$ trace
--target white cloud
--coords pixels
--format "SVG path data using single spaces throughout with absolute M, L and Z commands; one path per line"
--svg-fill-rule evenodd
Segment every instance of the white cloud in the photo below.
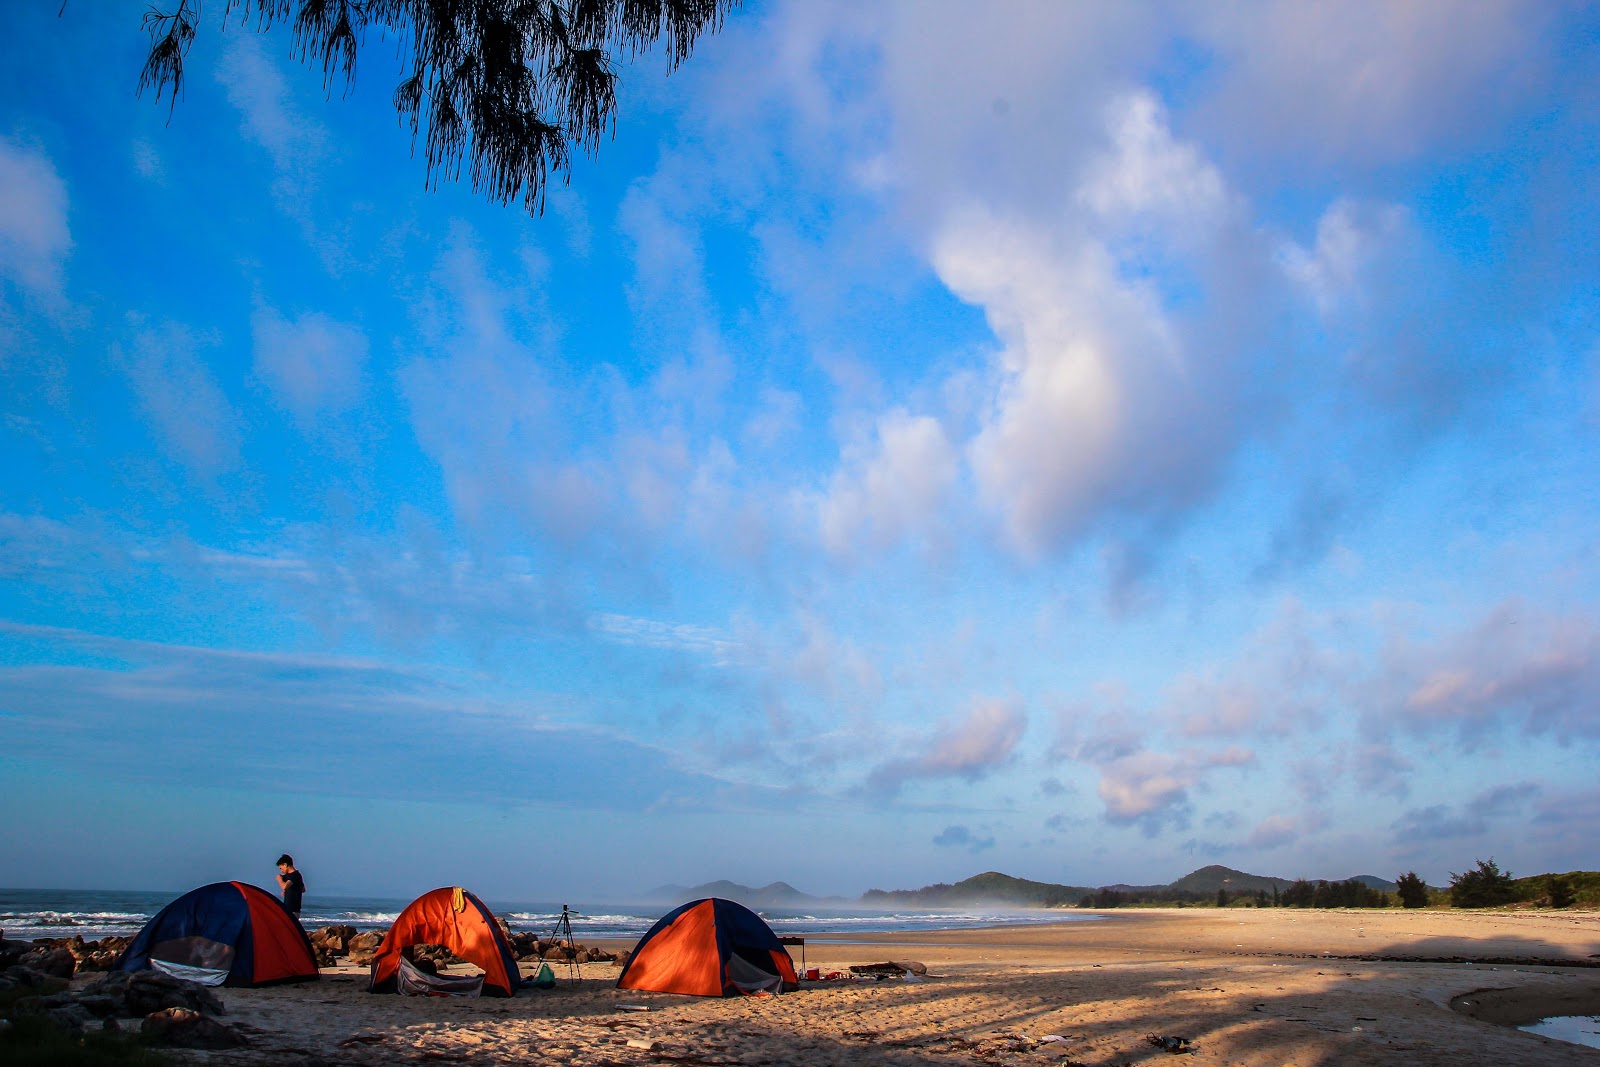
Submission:
M 1287 275 L 1306 290 L 1324 318 L 1331 318 L 1352 302 L 1366 304 L 1374 263 L 1396 246 L 1412 240 L 1410 213 L 1396 204 L 1358 202 L 1342 197 L 1329 206 L 1319 219 L 1314 246 L 1308 249 L 1292 242 L 1285 245 L 1278 257 Z
M 216 345 L 216 340 L 172 321 L 152 326 L 137 318 L 130 318 L 132 328 L 128 341 L 113 348 L 113 358 L 130 382 L 139 409 L 163 450 L 201 481 L 209 481 L 238 465 L 243 434 L 240 419 L 202 357 L 203 351 Z
M 67 219 L 68 189 L 49 158 L 41 150 L 0 136 L 0 274 L 41 300 L 57 301 L 62 297 L 64 262 L 73 245 Z
M 1157 228 L 1163 240 L 1187 243 L 1208 233 L 1221 223 L 1230 208 L 1230 198 L 1223 177 L 1195 145 L 1177 140 L 1169 129 L 1164 108 L 1152 92 L 1140 91 L 1113 99 L 1107 110 L 1106 122 L 1112 149 L 1089 164 L 1077 198 L 1101 221 L 1117 229 L 1149 225 Z
M 359 402 L 368 350 L 367 337 L 358 327 L 337 321 L 321 313 L 308 313 L 290 321 L 270 307 L 257 312 L 252 318 L 255 374 L 269 386 L 278 402 L 295 416 L 303 428 L 311 426 L 320 416 L 340 414 Z
M 1155 833 L 1166 821 L 1181 826 L 1187 823 L 1189 805 L 1187 794 L 1196 781 L 1196 769 L 1174 755 L 1149 751 L 1142 751 L 1117 758 L 1102 766 L 1098 793 L 1103 803 L 1108 820 L 1115 823 L 1143 822 L 1148 832 Z
M 958 475 L 957 454 L 939 421 L 927 415 L 915 415 L 897 408 L 877 419 L 872 442 L 848 457 L 819 504 L 819 521 L 823 543 L 835 556 L 852 557 L 867 549 L 886 549 L 912 534 L 929 532 Z

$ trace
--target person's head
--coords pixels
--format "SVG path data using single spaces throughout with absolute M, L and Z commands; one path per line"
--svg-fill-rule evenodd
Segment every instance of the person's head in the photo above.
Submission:
M 288 854 L 283 854 L 278 858 L 277 865 L 280 870 L 285 872 L 294 869 L 294 859 Z

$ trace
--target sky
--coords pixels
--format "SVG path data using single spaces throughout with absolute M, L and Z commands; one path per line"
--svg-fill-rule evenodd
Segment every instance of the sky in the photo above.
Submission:
M 1561 2 L 1090 4 L 750 0 L 674 74 L 659 51 L 623 66 L 616 133 L 531 215 L 427 176 L 389 102 L 400 73 L 393 46 L 369 41 L 348 94 L 299 63 L 284 27 L 261 35 L 206 14 L 177 107 L 137 95 L 143 3 L 16 6 L 0 90 L 0 885 L 181 890 L 225 877 L 269 884 L 278 853 L 293 852 L 316 893 L 405 895 L 456 883 L 501 900 L 622 900 L 664 883 L 785 881 L 818 895 L 913 887 L 990 870 L 1061 884 L 1164 883 L 1211 862 L 1285 878 L 1419 873 L 1435 885 L 1491 856 L 1516 875 L 1593 868 L 1600 809 L 1600 10 Z

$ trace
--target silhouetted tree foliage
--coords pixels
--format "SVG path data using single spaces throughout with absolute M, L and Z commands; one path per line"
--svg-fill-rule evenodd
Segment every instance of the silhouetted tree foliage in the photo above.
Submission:
M 1397 878 L 1397 894 L 1403 907 L 1409 909 L 1424 908 L 1428 901 L 1428 889 L 1423 880 L 1413 871 L 1408 871 Z
M 702 32 L 715 31 L 739 0 L 221 0 L 224 24 L 233 16 L 260 32 L 288 22 L 296 56 L 309 65 L 321 65 L 325 87 L 330 93 L 337 77 L 352 85 L 359 51 L 371 33 L 397 42 L 404 73 L 392 100 L 415 142 L 423 138 L 429 189 L 441 179 L 458 180 L 465 160 L 473 189 L 503 204 L 520 197 L 531 214 L 541 212 L 550 174 L 569 180 L 572 148 L 594 156 L 604 135 L 614 132 L 617 75 L 612 65 L 664 41 L 671 70 L 686 60 Z M 203 0 L 178 0 L 175 10 L 149 9 L 142 20 L 153 41 L 138 82 L 139 93 L 153 88 L 158 101 L 167 92 L 173 107 L 185 84 L 184 62 L 197 36 Z
M 1450 893 L 1452 907 L 1474 908 L 1499 906 L 1515 902 L 1521 897 L 1510 872 L 1501 872 L 1492 857 L 1488 860 L 1478 860 L 1476 869 L 1460 874 L 1452 873 Z
M 1574 889 L 1570 881 L 1566 877 L 1553 875 L 1548 880 L 1547 887 L 1550 908 L 1564 909 L 1572 906 L 1576 899 Z
M 1374 908 L 1387 906 L 1389 901 L 1388 895 L 1354 879 L 1337 882 L 1322 880 L 1314 882 L 1303 879 L 1298 879 L 1281 894 L 1281 904 L 1286 907 L 1353 908 Z

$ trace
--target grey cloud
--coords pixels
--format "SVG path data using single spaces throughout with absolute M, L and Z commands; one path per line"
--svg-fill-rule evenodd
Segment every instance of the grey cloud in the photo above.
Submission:
M 1475 624 L 1431 643 L 1395 640 L 1385 652 L 1383 669 L 1371 685 L 1371 701 L 1381 709 L 1367 718 L 1374 731 L 1393 727 L 1416 733 L 1450 733 L 1470 745 L 1501 729 L 1532 736 L 1549 735 L 1563 742 L 1600 738 L 1600 629 L 1591 618 L 1551 616 L 1518 602 L 1501 604 Z
M 1400 846 L 1421 846 L 1438 841 L 1485 837 L 1496 823 L 1519 817 L 1544 790 L 1535 783 L 1523 782 L 1496 786 L 1481 792 L 1458 805 L 1437 804 L 1405 811 L 1391 826 L 1394 842 Z
M 992 836 L 980 837 L 973 833 L 966 825 L 950 825 L 932 838 L 932 844 L 939 847 L 964 849 L 974 854 L 994 847 L 996 839 Z

